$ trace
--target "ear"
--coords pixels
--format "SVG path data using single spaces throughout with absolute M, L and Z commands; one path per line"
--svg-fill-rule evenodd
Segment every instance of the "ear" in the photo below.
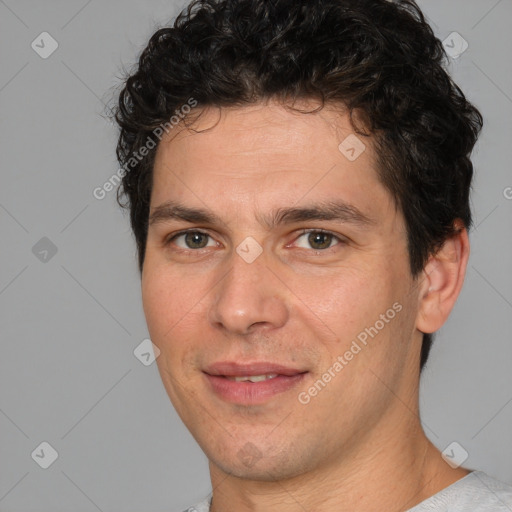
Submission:
M 453 308 L 463 284 L 470 251 L 469 241 L 467 231 L 459 218 L 454 223 L 457 233 L 447 239 L 437 253 L 429 258 L 420 278 L 420 292 L 418 296 L 418 313 L 416 321 L 416 327 L 420 332 L 427 333 L 435 332 L 444 324 Z

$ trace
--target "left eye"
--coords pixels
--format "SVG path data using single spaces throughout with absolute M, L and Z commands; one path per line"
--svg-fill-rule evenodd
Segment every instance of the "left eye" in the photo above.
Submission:
M 327 249 L 336 244 L 332 242 L 341 242 L 340 238 L 331 233 L 327 232 L 319 231 L 310 231 L 302 234 L 298 237 L 296 243 L 298 247 L 305 248 L 311 248 L 317 250 L 322 250 Z M 299 242 L 302 238 L 303 240 L 301 243 Z

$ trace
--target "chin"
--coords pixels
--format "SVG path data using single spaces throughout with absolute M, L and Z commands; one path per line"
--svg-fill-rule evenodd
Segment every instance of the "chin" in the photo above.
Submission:
M 280 453 L 274 453 L 270 456 L 265 456 L 256 446 L 248 442 L 237 451 L 232 449 L 224 450 L 223 456 L 220 457 L 212 454 L 207 454 L 211 464 L 217 467 L 224 473 L 237 478 L 248 480 L 266 482 L 272 482 L 284 480 L 296 477 L 306 472 L 307 468 L 301 463 L 300 459 L 292 460 L 288 454 L 292 448 L 284 448 Z
M 213 461 L 212 463 L 221 469 L 223 473 L 228 474 L 233 477 L 246 480 L 265 482 L 272 482 L 285 480 L 300 475 L 300 470 L 294 473 L 288 471 L 288 468 L 282 467 L 278 467 L 274 464 L 260 464 L 251 468 L 247 467 L 243 464 L 224 461 L 220 463 Z

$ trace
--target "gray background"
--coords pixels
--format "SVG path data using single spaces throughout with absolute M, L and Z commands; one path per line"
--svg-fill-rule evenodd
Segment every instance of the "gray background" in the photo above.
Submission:
M 173 410 L 162 385 L 155 364 L 145 367 L 132 352 L 148 336 L 142 311 L 134 245 L 126 216 L 117 208 L 113 191 L 100 201 L 91 193 L 117 171 L 114 150 L 117 132 L 104 116 L 104 103 L 111 101 L 124 66 L 130 68 L 156 26 L 166 24 L 185 3 L 166 0 L 67 0 L 0 0 L 0 144 L 1 149 L 0 226 L 1 232 L 0 273 L 1 352 L 0 361 L 0 511 L 177 511 L 203 498 L 209 491 L 207 461 Z M 465 466 L 479 469 L 512 484 L 512 371 L 512 270 L 512 200 L 506 198 L 507 187 L 512 187 L 512 82 L 511 37 L 512 0 L 432 0 L 420 2 L 441 40 L 456 30 L 469 44 L 468 50 L 450 64 L 453 76 L 485 115 L 486 127 L 475 152 L 476 176 L 472 201 L 477 228 L 471 232 L 472 252 L 465 286 L 452 316 L 438 336 L 422 384 L 422 418 L 429 436 L 441 450 L 455 439 L 470 454 Z M 43 440 L 58 451 L 59 458 L 45 471 L 30 456 Z M 30 46 L 42 31 L 48 31 L 60 46 L 44 60 Z M 58 250 L 54 256 L 48 243 L 46 236 Z

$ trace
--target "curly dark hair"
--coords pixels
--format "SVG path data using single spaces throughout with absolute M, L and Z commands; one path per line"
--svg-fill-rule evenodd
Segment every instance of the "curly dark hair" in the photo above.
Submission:
M 298 99 L 317 99 L 322 107 L 327 101 L 342 104 L 350 111 L 354 131 L 363 136 L 371 136 L 378 155 L 379 177 L 405 218 L 411 274 L 417 277 L 427 261 L 457 229 L 454 221 L 459 218 L 468 230 L 472 222 L 469 198 L 473 167 L 469 157 L 482 127 L 482 116 L 445 71 L 446 53 L 414 0 L 195 0 L 176 17 L 173 25 L 156 31 L 141 54 L 135 72 L 127 77 L 115 108 L 115 119 L 121 129 L 116 153 L 124 174 L 116 197 L 121 207 L 130 209 L 130 219 L 137 246 L 140 272 L 144 262 L 155 147 L 143 158 L 134 158 L 165 123 L 193 98 L 198 107 L 244 106 L 273 98 L 288 106 Z M 424 368 L 433 339 L 433 334 L 424 333 L 419 367 Z

